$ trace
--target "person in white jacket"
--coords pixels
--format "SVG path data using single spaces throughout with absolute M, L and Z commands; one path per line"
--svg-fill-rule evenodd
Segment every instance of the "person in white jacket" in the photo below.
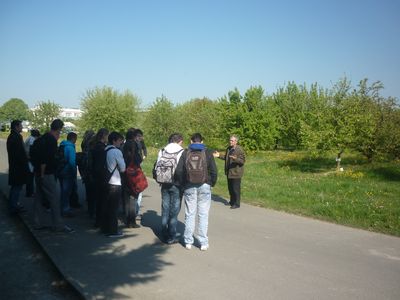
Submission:
M 180 159 L 184 149 L 182 147 L 183 139 L 182 135 L 178 133 L 174 133 L 169 138 L 169 144 L 159 151 L 157 162 L 155 166 L 155 178 L 161 185 L 162 211 L 161 215 L 162 229 L 162 237 L 164 243 L 171 244 L 177 243 L 177 229 L 178 217 L 181 207 L 182 192 L 178 181 L 175 177 L 175 169 Z M 172 173 L 163 174 L 163 170 L 166 170 L 165 165 L 170 164 Z M 165 163 L 163 168 L 163 162 Z
M 102 205 L 103 209 L 103 215 L 101 229 L 104 234 L 109 237 L 121 237 L 123 236 L 122 232 L 118 230 L 118 208 L 121 196 L 121 173 L 125 172 L 126 167 L 122 153 L 119 148 L 123 142 L 124 139 L 122 135 L 116 132 L 111 132 L 108 137 L 108 144 L 105 149 L 106 153 L 106 162 L 108 170 L 112 175 L 108 183 L 108 193 L 104 200 L 105 201 Z

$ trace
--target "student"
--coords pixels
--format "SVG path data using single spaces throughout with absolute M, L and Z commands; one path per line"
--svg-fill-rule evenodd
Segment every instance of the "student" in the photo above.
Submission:
M 22 121 L 18 120 L 11 121 L 11 126 L 10 133 L 7 139 L 7 151 L 8 155 L 9 171 L 8 182 L 10 186 L 9 195 L 9 208 L 10 214 L 14 215 L 20 212 L 24 212 L 24 208 L 19 204 L 20 191 L 21 193 L 23 185 L 27 183 L 28 176 L 29 172 L 28 159 L 24 146 L 23 139 L 21 134 L 22 130 Z
M 28 177 L 26 185 L 26 197 L 32 197 L 34 193 L 34 172 L 33 165 L 30 160 L 29 163 L 29 170 Z M 33 129 L 31 130 L 31 134 L 25 141 L 25 150 L 28 157 L 29 160 L 30 158 L 30 148 L 38 137 L 40 137 L 40 133 L 38 129 Z
M 56 157 L 58 149 L 57 142 L 60 137 L 61 131 L 64 125 L 63 121 L 56 119 L 51 124 L 51 129 L 36 141 L 35 143 L 40 142 L 40 157 L 38 158 L 39 164 L 34 165 L 35 181 L 37 188 L 34 205 L 34 214 L 36 226 L 35 229 L 44 229 L 45 227 L 43 223 L 44 215 L 44 208 L 43 203 L 48 202 L 50 206 L 50 210 L 52 223 L 51 226 L 53 231 L 71 233 L 75 231 L 68 226 L 62 223 L 60 211 L 60 203 L 59 199 L 56 195 L 56 180 L 57 162 Z
M 154 171 L 156 180 L 161 186 L 161 195 L 162 201 L 161 205 L 162 211 L 161 216 L 163 241 L 168 244 L 173 244 L 177 242 L 177 229 L 178 217 L 181 207 L 181 187 L 179 181 L 176 177 L 175 171 L 184 150 L 182 147 L 183 139 L 182 135 L 178 133 L 174 133 L 169 138 L 169 143 L 164 148 L 159 151 L 157 160 Z
M 74 187 L 76 187 L 77 176 L 76 157 L 76 151 L 75 146 L 77 138 L 77 134 L 73 132 L 69 132 L 66 140 L 61 141 L 59 151 L 63 151 L 63 166 L 58 166 L 62 168 L 59 172 L 58 177 L 60 183 L 61 215 L 64 217 L 73 217 L 74 215 L 71 209 L 70 202 L 70 198 L 73 192 Z
M 102 212 L 103 216 L 101 226 L 102 232 L 108 237 L 121 237 L 123 236 L 122 232 L 118 230 L 118 211 L 121 195 L 121 173 L 125 172 L 126 167 L 121 150 L 119 149 L 124 139 L 122 135 L 116 132 L 111 132 L 108 138 L 108 144 L 105 149 L 106 155 L 106 165 L 111 176 L 108 182 L 108 190 L 107 195 L 102 205 Z
M 205 251 L 209 248 L 208 231 L 208 219 L 211 202 L 211 188 L 217 183 L 217 169 L 213 155 L 211 151 L 207 149 L 203 143 L 203 138 L 200 133 L 194 133 L 191 138 L 191 144 L 185 152 L 183 153 L 177 168 L 177 176 L 184 190 L 185 212 L 185 222 L 184 241 L 186 249 L 191 250 L 194 241 L 193 234 L 195 231 L 195 219 L 197 214 L 198 220 L 197 237 L 200 243 L 200 250 Z

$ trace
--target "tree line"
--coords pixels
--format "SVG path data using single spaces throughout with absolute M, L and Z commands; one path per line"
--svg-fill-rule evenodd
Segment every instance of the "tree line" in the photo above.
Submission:
M 241 138 L 240 143 L 247 151 L 254 151 L 278 149 L 307 150 L 315 153 L 331 150 L 336 151 L 339 157 L 346 148 L 361 152 L 370 161 L 379 154 L 391 158 L 400 158 L 400 108 L 395 98 L 381 96 L 383 85 L 380 81 L 369 84 L 368 79 L 363 79 L 354 87 L 347 78 L 339 80 L 331 89 L 325 89 L 317 84 L 307 85 L 290 82 L 273 93 L 268 95 L 261 86 L 253 86 L 243 93 L 235 88 L 219 99 L 198 98 L 179 104 L 175 104 L 165 96 L 158 97 L 147 109 L 141 109 L 139 98 L 129 91 L 120 92 L 108 87 L 89 89 L 81 100 L 82 117 L 76 124 L 83 131 L 87 129 L 98 129 L 103 127 L 123 133 L 130 127 L 141 128 L 145 133 L 146 143 L 157 147 L 166 143 L 169 135 L 174 132 L 180 132 L 187 138 L 194 132 L 201 132 L 206 138 L 206 145 L 215 148 L 223 148 L 230 134 L 237 134 Z M 60 107 L 52 102 L 39 102 L 36 110 L 28 116 L 36 127 L 46 127 L 59 112 Z M 13 100 L 13 108 L 17 99 L 11 99 L 0 108 L 0 120 L 4 119 L 10 107 L 9 102 Z

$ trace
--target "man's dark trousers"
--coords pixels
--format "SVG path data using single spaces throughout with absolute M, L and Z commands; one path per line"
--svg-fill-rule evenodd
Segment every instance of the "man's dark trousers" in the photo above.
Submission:
M 228 188 L 230 196 L 230 203 L 228 203 L 232 206 L 235 206 L 240 207 L 240 203 L 241 185 L 241 178 L 228 178 L 227 180 L 228 184 Z

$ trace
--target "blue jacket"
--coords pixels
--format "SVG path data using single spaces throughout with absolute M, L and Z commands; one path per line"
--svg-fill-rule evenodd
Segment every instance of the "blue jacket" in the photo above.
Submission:
M 76 158 L 76 153 L 75 144 L 67 140 L 63 140 L 60 144 L 60 146 L 64 146 L 64 157 L 66 161 L 66 165 L 65 166 L 61 172 L 60 176 L 67 178 L 76 177 L 77 173 Z

